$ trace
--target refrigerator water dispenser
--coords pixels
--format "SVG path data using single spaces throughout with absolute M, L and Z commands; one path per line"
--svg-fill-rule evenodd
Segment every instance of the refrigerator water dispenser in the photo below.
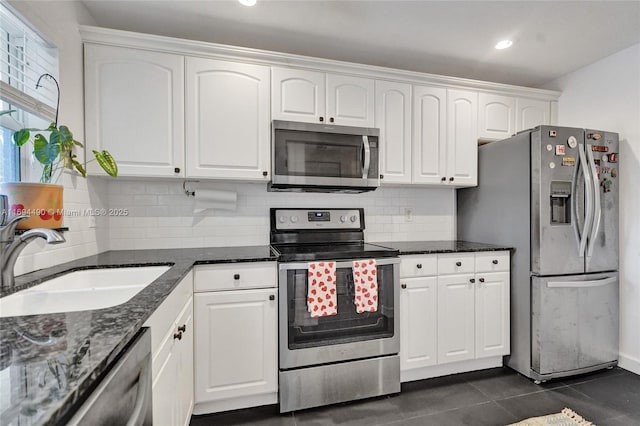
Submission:
M 551 213 L 550 218 L 551 224 L 571 224 L 571 182 L 561 181 L 551 181 L 550 202 Z

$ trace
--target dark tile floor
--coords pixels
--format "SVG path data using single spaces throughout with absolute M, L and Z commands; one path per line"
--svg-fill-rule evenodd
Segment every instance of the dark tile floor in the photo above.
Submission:
M 280 415 L 276 405 L 203 416 L 192 416 L 191 426 L 220 425 L 262 425 L 266 426 L 287 425 L 346 425 L 449 426 L 470 425 L 503 426 L 530 417 L 556 413 L 566 406 L 599 426 L 640 426 L 640 376 L 618 368 L 537 385 L 508 368 L 497 368 L 402 384 L 401 394 L 306 410 Z

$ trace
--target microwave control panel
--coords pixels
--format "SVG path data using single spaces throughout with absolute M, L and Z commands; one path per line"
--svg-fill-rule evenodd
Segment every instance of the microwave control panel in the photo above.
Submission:
M 363 210 L 359 209 L 277 209 L 275 212 L 275 224 L 277 230 L 309 230 L 313 229 L 340 230 L 360 230 L 363 223 Z

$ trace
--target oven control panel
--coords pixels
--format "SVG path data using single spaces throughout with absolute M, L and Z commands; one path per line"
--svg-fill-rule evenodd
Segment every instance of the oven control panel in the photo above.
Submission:
M 358 230 L 363 229 L 363 210 L 359 209 L 276 209 L 274 213 L 275 227 L 278 230 L 332 229 L 339 230 Z

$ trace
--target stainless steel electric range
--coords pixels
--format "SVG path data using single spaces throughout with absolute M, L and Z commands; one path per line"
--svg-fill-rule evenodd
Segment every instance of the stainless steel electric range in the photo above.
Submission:
M 271 209 L 271 245 L 279 253 L 279 387 L 280 411 L 285 412 L 340 402 L 400 392 L 399 333 L 399 259 L 397 250 L 364 242 L 364 209 L 279 209 Z M 311 316 L 308 307 L 310 262 L 335 262 L 335 283 L 337 311 L 334 315 L 318 317 Z M 376 260 L 378 309 L 374 312 L 358 313 L 354 304 L 355 292 L 353 261 Z

